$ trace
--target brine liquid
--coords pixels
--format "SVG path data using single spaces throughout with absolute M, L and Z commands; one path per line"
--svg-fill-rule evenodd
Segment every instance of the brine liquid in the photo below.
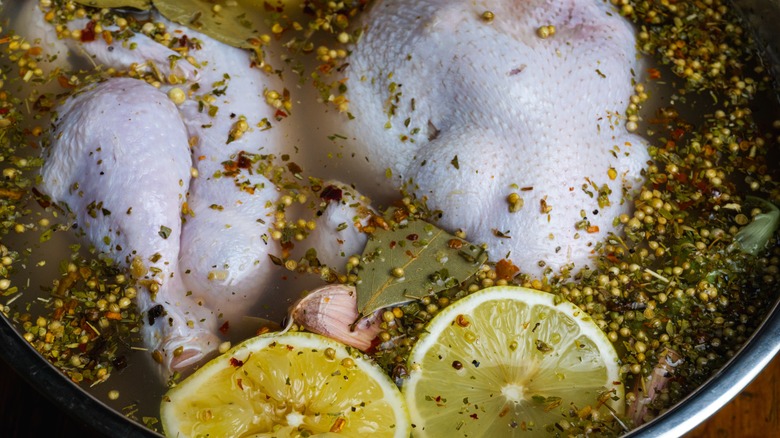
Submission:
M 20 294 L 0 298 L 0 304 L 9 304 L 12 315 L 16 312 L 44 315 L 50 312 L 44 304 L 51 300 L 52 281 L 61 277 L 62 264 L 73 258 L 72 245 L 80 244 L 82 248 L 79 253 L 83 257 L 93 257 L 88 250 L 88 244 L 78 239 L 74 232 L 54 232 L 49 240 L 41 243 L 41 235 L 48 227 L 35 227 L 22 233 L 11 231 L 2 238 L 4 245 L 23 254 L 23 262 L 20 269 L 12 276 L 12 282 L 20 288 Z M 134 418 L 155 417 L 159 414 L 159 402 L 167 388 L 157 376 L 148 351 L 135 350 L 126 345 L 122 350 L 127 359 L 127 368 L 114 372 L 108 382 L 90 387 L 82 385 L 85 390 L 120 412 L 132 414 Z M 714 97 L 709 94 L 686 94 L 682 99 L 677 90 L 679 86 L 671 71 L 647 59 L 647 68 L 657 68 L 663 79 L 646 82 L 651 99 L 643 105 L 640 133 L 653 132 L 646 137 L 652 145 L 669 132 L 656 122 L 658 108 L 671 107 L 685 120 L 692 125 L 701 124 L 714 107 Z M 307 171 L 321 177 L 336 177 L 359 187 L 372 187 L 384 181 L 384 176 L 368 175 L 361 171 L 362 158 L 358 157 L 330 158 L 325 152 L 338 154 L 339 144 L 330 137 L 335 133 L 313 130 L 295 146 L 300 152 L 294 155 L 293 160 L 301 163 Z M 274 284 L 247 313 L 247 320 L 239 323 L 231 322 L 231 340 L 235 342 L 250 336 L 257 323 L 253 318 L 261 318 L 279 322 L 287 315 L 288 308 L 300 295 L 303 290 L 317 283 L 317 278 L 299 278 L 294 274 L 280 267 Z M 753 108 L 754 116 L 762 126 L 762 132 L 772 132 L 771 124 L 778 113 L 777 100 L 772 93 L 757 99 L 757 107 Z M 30 216 L 26 222 L 39 225 L 43 218 L 51 224 L 64 223 L 64 214 L 53 209 L 43 209 L 29 196 Z M 14 17 L 22 2 L 13 2 L 5 6 L 4 17 Z M 22 95 L 30 90 L 8 80 L 6 90 Z M 742 175 L 733 175 L 734 183 L 744 187 L 749 185 Z M 304 145 L 319 145 L 317 154 L 305 154 Z M 28 148 L 15 153 L 36 156 L 40 151 L 36 148 Z M 113 389 L 120 390 L 119 400 L 109 400 L 108 392 Z M 314 90 L 300 91 L 307 101 L 313 101 Z M 318 111 L 301 110 L 308 117 L 317 117 Z M 13 29 L 14 22 L 5 20 L 4 29 Z M 773 161 L 778 163 L 778 152 L 775 147 Z M 390 199 L 381 199 L 380 203 L 388 203 Z M 619 341 L 618 348 L 623 348 Z

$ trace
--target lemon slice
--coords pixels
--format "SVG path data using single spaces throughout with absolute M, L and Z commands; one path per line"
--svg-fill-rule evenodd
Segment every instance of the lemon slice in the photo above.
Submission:
M 403 387 L 416 437 L 466 437 L 545 436 L 552 432 L 563 433 L 572 419 L 611 419 L 610 408 L 617 414 L 623 413 L 623 387 L 620 381 L 618 357 L 611 343 L 587 314 L 569 302 L 554 303 L 554 295 L 526 288 L 505 286 L 489 288 L 457 301 L 433 318 L 409 358 L 410 377 Z
M 230 437 L 234 436 L 283 437 L 324 435 L 362 437 L 409 437 L 410 422 L 403 398 L 396 385 L 374 363 L 360 357 L 352 357 L 345 346 L 321 336 L 305 333 L 288 333 L 281 335 L 263 335 L 246 341 L 208 363 L 168 392 L 161 403 L 161 420 L 166 435 L 172 437 Z

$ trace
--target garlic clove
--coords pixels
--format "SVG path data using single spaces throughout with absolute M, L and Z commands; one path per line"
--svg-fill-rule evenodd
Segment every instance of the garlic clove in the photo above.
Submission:
M 355 321 L 360 317 L 357 307 L 356 291 L 354 286 L 335 284 L 324 286 L 314 290 L 296 304 L 291 311 L 291 315 L 294 321 L 309 331 L 329 337 L 364 351 L 370 348 L 373 341 L 381 330 L 379 318 L 375 314 L 362 318 L 356 324 Z

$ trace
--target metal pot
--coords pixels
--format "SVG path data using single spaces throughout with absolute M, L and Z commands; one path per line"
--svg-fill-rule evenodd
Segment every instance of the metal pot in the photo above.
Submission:
M 780 302 L 776 302 L 759 328 L 737 354 L 704 384 L 660 417 L 630 432 L 628 437 L 653 436 L 678 437 L 691 430 L 712 415 L 740 392 L 755 378 L 780 350 Z M 107 435 L 118 437 L 142 437 L 159 436 L 110 407 L 67 379 L 35 351 L 5 316 L 0 313 L 0 356 L 29 382 L 63 409 Z M 762 46 L 776 78 L 780 77 L 780 34 L 776 29 L 776 23 L 780 22 L 780 0 L 734 0 L 734 4 L 738 7 L 752 27 Z

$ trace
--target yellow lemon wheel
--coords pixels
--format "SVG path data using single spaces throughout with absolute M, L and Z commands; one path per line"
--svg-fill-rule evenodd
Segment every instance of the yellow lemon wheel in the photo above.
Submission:
M 556 303 L 554 295 L 526 288 L 505 286 L 485 289 L 456 302 L 446 308 L 429 323 L 427 331 L 412 351 L 409 360 L 410 376 L 403 389 L 412 420 L 414 437 L 470 437 L 549 436 L 550 432 L 563 433 L 571 417 L 611 419 L 613 413 L 622 414 L 624 405 L 617 353 L 604 334 L 585 312 L 568 302 Z
M 208 363 L 168 392 L 161 403 L 161 417 L 165 435 L 173 437 L 222 437 L 245 436 L 272 437 L 338 436 L 359 437 L 409 437 L 410 422 L 403 398 L 397 387 L 378 366 L 361 357 L 353 357 L 344 345 L 318 335 L 303 333 L 289 333 L 280 335 L 264 335 L 246 341 Z

